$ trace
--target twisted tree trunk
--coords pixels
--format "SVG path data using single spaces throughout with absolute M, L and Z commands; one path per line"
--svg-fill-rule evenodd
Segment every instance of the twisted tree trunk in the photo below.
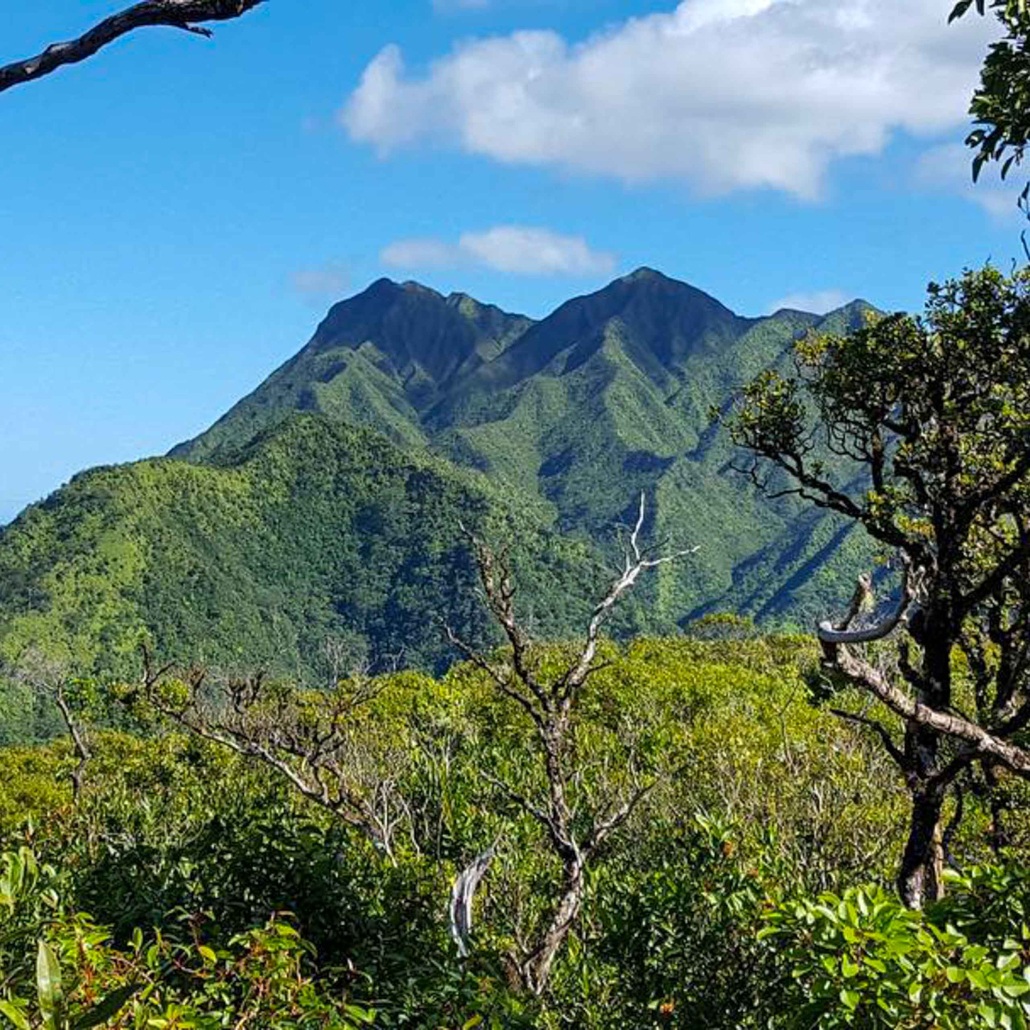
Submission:
M 563 892 L 546 928 L 540 936 L 537 946 L 521 965 L 521 975 L 526 988 L 536 995 L 540 995 L 546 986 L 554 960 L 576 921 L 582 907 L 585 888 L 585 859 L 578 854 L 566 862 L 563 877 Z
M 934 786 L 927 789 L 919 789 L 913 793 L 908 837 L 898 876 L 897 885 L 900 899 L 909 908 L 920 909 L 927 903 L 939 900 L 944 896 L 943 874 L 944 860 L 942 813 L 945 793 Z

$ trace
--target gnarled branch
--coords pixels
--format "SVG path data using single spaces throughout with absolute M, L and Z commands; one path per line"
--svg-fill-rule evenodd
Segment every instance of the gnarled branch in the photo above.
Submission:
M 884 619 L 872 626 L 859 629 L 850 628 L 862 608 L 872 597 L 872 583 L 868 576 L 860 577 L 847 614 L 841 622 L 835 624 L 829 621 L 821 622 L 818 629 L 818 637 L 823 646 L 829 660 L 834 659 L 834 649 L 840 646 L 874 642 L 884 639 L 906 620 L 918 592 L 918 578 L 906 564 L 903 580 L 901 595 L 894 611 Z
M 203 27 L 203 23 L 236 19 L 265 0 L 145 0 L 105 19 L 83 35 L 73 40 L 50 45 L 37 56 L 0 67 L 0 92 L 45 76 L 63 66 L 81 62 L 124 35 L 141 28 L 155 26 L 172 27 L 207 37 L 212 35 L 211 30 Z
M 1021 747 L 1004 740 L 973 722 L 959 715 L 935 709 L 923 704 L 892 685 L 882 673 L 842 647 L 837 658 L 837 666 L 844 675 L 876 696 L 898 715 L 909 722 L 930 728 L 971 745 L 978 758 L 993 758 L 1024 779 L 1030 779 L 1030 754 Z

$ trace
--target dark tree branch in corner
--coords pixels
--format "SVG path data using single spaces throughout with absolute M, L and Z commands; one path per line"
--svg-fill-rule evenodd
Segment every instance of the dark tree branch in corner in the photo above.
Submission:
M 265 0 L 145 0 L 109 17 L 75 40 L 50 45 L 37 56 L 0 67 L 0 91 L 43 77 L 63 66 L 80 62 L 94 55 L 105 46 L 136 29 L 153 26 L 171 27 L 209 37 L 213 34 L 202 23 L 236 19 Z

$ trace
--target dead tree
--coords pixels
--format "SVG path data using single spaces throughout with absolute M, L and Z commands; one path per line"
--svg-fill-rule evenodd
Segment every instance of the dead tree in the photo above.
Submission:
M 523 951 L 512 958 L 524 989 L 538 995 L 545 990 L 554 960 L 577 921 L 584 901 L 586 871 L 606 842 L 621 828 L 657 782 L 635 772 L 630 754 L 631 788 L 613 793 L 585 811 L 573 798 L 569 787 L 579 774 L 573 740 L 576 705 L 589 678 L 605 664 L 597 659 L 602 630 L 619 601 L 645 572 L 695 553 L 697 548 L 657 557 L 640 547 L 646 512 L 645 497 L 641 496 L 637 520 L 628 540 L 622 568 L 602 600 L 595 607 L 575 655 L 559 675 L 543 678 L 539 672 L 541 649 L 530 638 L 516 614 L 514 583 L 506 555 L 495 551 L 475 535 L 465 530 L 473 551 L 487 608 L 505 636 L 507 647 L 502 656 L 487 657 L 448 628 L 448 639 L 470 662 L 486 674 L 503 697 L 519 707 L 530 719 L 546 786 L 543 796 L 533 797 L 493 777 L 486 778 L 541 826 L 552 853 L 561 864 L 561 883 L 553 904 Z M 465 896 L 466 909 L 472 901 Z
M 87 767 L 92 757 L 88 732 L 84 724 L 74 712 L 68 696 L 70 679 L 67 666 L 61 661 L 51 658 L 36 648 L 29 648 L 21 655 L 13 670 L 13 678 L 23 683 L 36 693 L 52 701 L 58 710 L 73 746 L 77 762 L 70 774 L 72 782 L 74 800 L 78 801 L 83 791 Z
M 410 835 L 411 813 L 402 792 L 400 780 L 407 754 L 403 741 L 377 727 L 367 715 L 368 708 L 384 689 L 385 681 L 358 672 L 343 680 L 332 691 L 305 691 L 258 674 L 246 676 L 218 676 L 201 667 L 181 670 L 170 665 L 156 667 L 149 653 L 144 650 L 142 683 L 128 700 L 142 700 L 167 719 L 191 733 L 267 765 L 288 781 L 299 793 L 369 840 L 392 861 L 400 834 Z
M 204 23 L 236 19 L 260 4 L 265 0 L 145 0 L 103 20 L 83 35 L 73 40 L 50 45 L 39 55 L 0 67 L 0 92 L 43 77 L 63 66 L 78 63 L 89 58 L 114 41 L 140 28 L 159 26 L 176 28 L 199 36 L 210 37 L 212 32 Z

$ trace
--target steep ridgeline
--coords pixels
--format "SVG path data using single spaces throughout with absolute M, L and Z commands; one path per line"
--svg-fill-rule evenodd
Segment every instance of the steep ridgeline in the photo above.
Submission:
M 789 497 L 770 503 L 729 467 L 734 453 L 711 416 L 751 374 L 785 361 L 795 337 L 811 328 L 844 329 L 867 310 L 859 301 L 825 318 L 793 310 L 748 320 L 686 284 L 645 269 L 567 303 L 539 323 L 457 294 L 446 297 L 422 286 L 384 281 L 333 307 L 307 346 L 201 436 L 163 458 L 86 473 L 0 531 L 0 657 L 34 642 L 69 653 L 79 665 L 128 671 L 140 637 L 148 636 L 163 654 L 224 664 L 272 664 L 313 674 L 327 637 L 414 663 L 439 665 L 453 655 L 441 640 L 443 618 L 475 637 L 486 631 L 458 527 L 463 521 L 512 544 L 532 623 L 545 635 L 572 630 L 601 579 L 601 559 L 614 551 L 613 527 L 628 520 L 640 490 L 649 495 L 652 537 L 701 548 L 695 559 L 650 579 L 623 613 L 623 629 L 670 631 L 709 611 L 736 611 L 769 623 L 808 625 L 839 603 L 868 546 L 828 516 L 799 508 Z
M 603 550 L 611 550 L 613 526 L 626 521 L 641 489 L 652 498 L 655 537 L 702 548 L 687 569 L 665 568 L 644 592 L 651 625 L 663 631 L 710 611 L 735 611 L 768 622 L 810 625 L 849 591 L 846 582 L 866 555 L 865 544 L 832 518 L 783 499 L 774 503 L 760 497 L 746 478 L 732 472 L 733 448 L 713 423 L 712 410 L 722 408 L 743 382 L 763 369 L 784 363 L 796 336 L 812 328 L 839 331 L 858 324 L 869 306 L 858 301 L 825 317 L 787 309 L 757 320 L 740 317 L 707 294 L 649 269 L 641 269 L 588 296 L 572 299 L 540 322 L 502 312 L 461 295 L 444 297 L 422 286 L 381 281 L 359 296 L 335 306 L 306 347 L 202 436 L 172 453 L 198 461 L 226 460 L 259 429 L 294 409 L 320 412 L 334 419 L 369 425 L 407 447 L 425 447 L 455 463 L 482 471 L 507 496 L 533 505 L 562 532 L 583 534 Z
M 421 426 L 422 415 L 447 395 L 456 382 L 492 360 L 533 323 L 527 318 L 508 314 L 495 307 L 483 305 L 461 293 L 446 298 L 413 282 L 402 286 L 385 279 L 375 283 L 361 294 L 334 306 L 307 345 L 198 439 L 174 449 L 170 455 L 206 460 L 230 454 L 293 411 L 320 413 L 339 421 L 371 426 L 401 446 L 424 445 L 428 442 Z

